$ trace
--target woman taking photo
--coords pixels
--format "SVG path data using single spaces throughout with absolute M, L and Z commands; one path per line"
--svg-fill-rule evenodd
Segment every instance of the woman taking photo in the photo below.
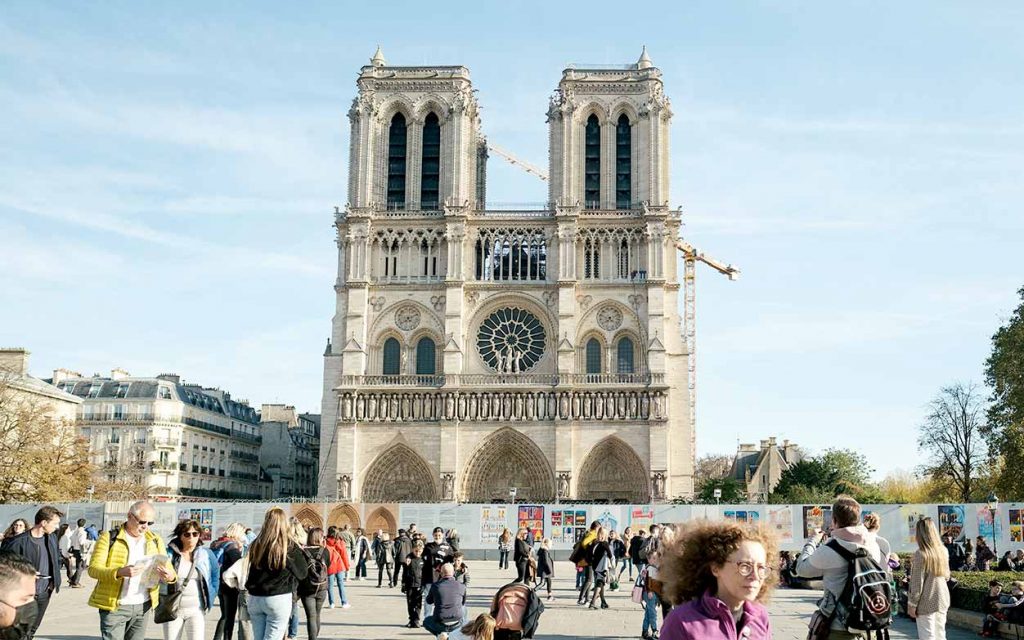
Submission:
M 687 528 L 662 547 L 659 574 L 664 595 L 672 603 L 677 604 L 665 620 L 660 638 L 664 640 L 695 640 L 744 637 L 750 640 L 771 640 L 772 634 L 768 611 L 764 605 L 775 583 L 772 566 L 777 556 L 775 540 L 763 530 L 745 527 L 731 522 L 710 522 L 704 521 Z
M 514 545 L 514 561 L 517 571 L 517 582 L 526 583 L 531 549 L 526 540 L 527 532 L 526 528 L 520 528 L 517 533 Z
M 243 551 L 245 544 L 245 525 L 235 522 L 227 526 L 222 537 L 213 543 L 210 548 L 216 555 L 219 551 L 221 556 L 220 567 L 222 578 L 218 593 L 218 598 L 220 609 L 220 616 L 215 631 L 214 640 L 233 640 L 239 593 L 238 589 L 225 583 L 223 577 L 231 567 L 242 558 Z
M 217 559 L 210 550 L 201 545 L 202 528 L 196 520 L 183 520 L 178 523 L 167 546 L 168 557 L 179 578 L 178 582 L 162 587 L 169 591 L 181 589 L 181 593 L 176 619 L 163 624 L 164 640 L 178 640 L 181 636 L 186 626 L 189 640 L 203 640 L 205 631 L 205 613 L 210 610 L 220 585 L 220 569 Z
M 916 527 L 916 540 L 918 548 L 913 557 L 911 566 L 908 599 L 908 615 L 916 620 L 919 638 L 945 640 L 945 630 L 946 615 L 950 605 L 950 597 L 947 584 L 950 574 L 947 552 L 939 537 L 938 532 L 931 517 L 918 520 Z
M 513 548 L 513 538 L 509 529 L 505 528 L 501 534 L 498 541 L 499 559 L 499 569 L 507 569 L 509 565 L 509 556 Z
M 248 609 L 253 626 L 254 640 L 280 640 L 284 637 L 292 607 L 292 595 L 299 581 L 306 579 L 308 568 L 301 549 L 291 538 L 287 514 L 278 506 L 267 511 L 261 531 L 248 549 L 249 571 L 246 583 L 248 594 Z

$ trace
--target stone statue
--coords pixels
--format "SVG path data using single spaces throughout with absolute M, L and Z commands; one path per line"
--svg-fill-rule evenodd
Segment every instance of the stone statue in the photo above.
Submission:
M 338 496 L 339 500 L 346 501 L 351 500 L 351 477 L 348 475 L 341 475 L 338 480 Z
M 558 495 L 561 499 L 567 497 L 569 493 L 570 474 L 567 472 L 559 473 L 558 480 Z
M 653 490 L 655 499 L 665 499 L 665 474 L 660 472 L 655 472 L 652 477 Z
M 447 473 L 442 475 L 442 499 L 446 501 L 450 501 L 454 500 L 454 474 Z

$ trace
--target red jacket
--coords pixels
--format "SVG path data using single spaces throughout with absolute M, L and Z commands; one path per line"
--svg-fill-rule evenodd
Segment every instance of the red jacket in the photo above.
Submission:
M 334 575 L 341 572 L 350 570 L 351 565 L 349 555 L 343 540 L 339 539 L 327 538 L 326 545 L 330 552 L 330 563 L 328 567 L 328 575 Z

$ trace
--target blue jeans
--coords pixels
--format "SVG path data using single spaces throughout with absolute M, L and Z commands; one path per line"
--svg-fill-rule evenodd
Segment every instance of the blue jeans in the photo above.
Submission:
M 254 640 L 281 640 L 284 636 L 293 607 L 291 593 L 272 596 L 248 596 L 248 608 L 253 628 Z
M 331 585 L 336 585 L 339 596 L 340 604 L 343 605 L 348 604 L 345 588 L 345 574 L 348 572 L 339 572 L 339 573 L 328 576 L 327 586 L 328 600 L 330 605 L 334 605 L 335 601 L 334 596 L 334 590 Z
M 288 623 L 288 638 L 295 638 L 298 636 L 299 626 L 299 602 L 293 600 L 291 614 Z
M 644 598 L 644 613 L 642 633 L 653 632 L 657 632 L 657 616 L 659 604 L 657 595 L 652 591 L 645 591 Z

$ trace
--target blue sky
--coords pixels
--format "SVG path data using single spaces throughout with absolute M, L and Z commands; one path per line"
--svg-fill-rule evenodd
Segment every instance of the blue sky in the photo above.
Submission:
M 488 138 L 535 164 L 546 167 L 546 101 L 568 62 L 630 64 L 645 43 L 673 102 L 672 201 L 684 209 L 686 237 L 709 253 L 744 269 L 737 283 L 703 269 L 698 278 L 698 452 L 733 452 L 737 443 L 777 435 L 818 451 L 832 445 L 860 448 L 881 474 L 917 464 L 915 436 L 925 405 L 941 386 L 956 380 L 980 380 L 991 334 L 1015 306 L 1015 290 L 1023 284 L 1024 50 L 1024 7 L 1018 3 L 860 3 L 702 2 L 650 4 L 448 3 L 428 13 L 423 3 L 146 3 L 4 2 L 0 27 L 0 344 L 27 346 L 36 376 L 63 365 L 88 374 L 121 366 L 140 376 L 172 371 L 254 402 L 284 402 L 319 411 L 323 350 L 333 311 L 334 252 L 331 211 L 346 200 L 349 107 L 358 70 L 381 44 L 390 64 L 466 64 L 471 70 Z M 492 156 L 487 195 L 494 202 L 544 201 L 545 184 Z

